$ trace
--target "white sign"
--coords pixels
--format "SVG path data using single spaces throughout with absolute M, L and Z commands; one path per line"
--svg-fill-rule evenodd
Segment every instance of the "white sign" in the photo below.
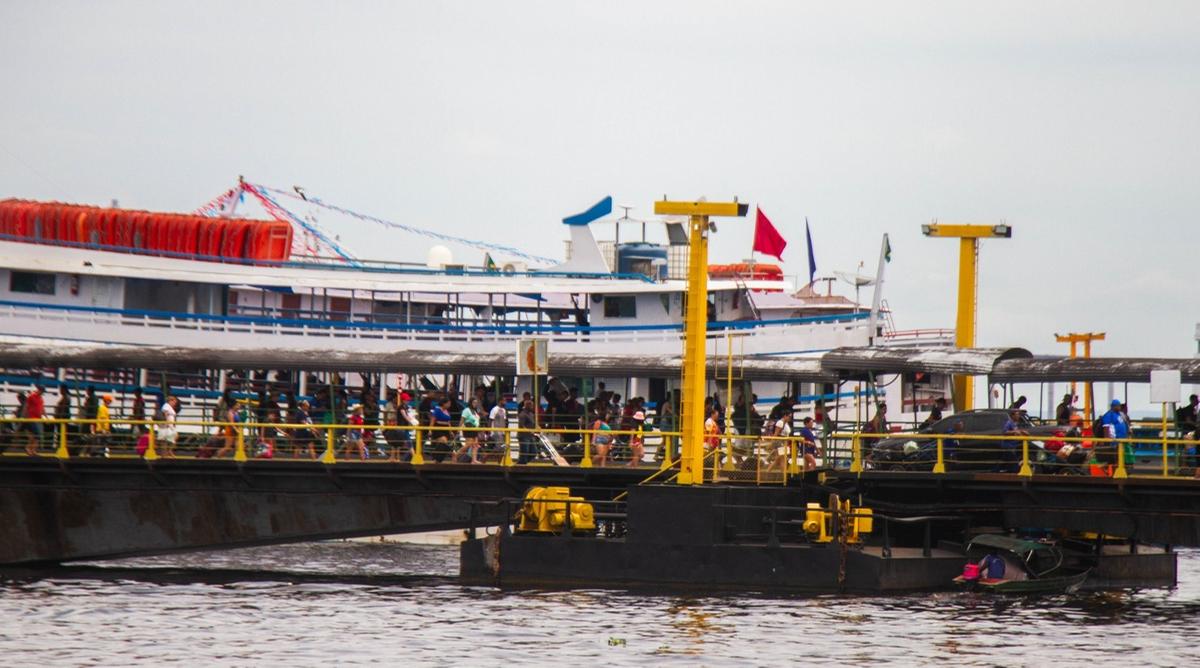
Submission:
M 1180 401 L 1181 391 L 1181 370 L 1152 370 L 1150 376 L 1150 403 L 1172 403 Z
M 548 371 L 548 341 L 544 339 L 521 339 L 517 341 L 516 370 L 517 375 L 546 375 Z

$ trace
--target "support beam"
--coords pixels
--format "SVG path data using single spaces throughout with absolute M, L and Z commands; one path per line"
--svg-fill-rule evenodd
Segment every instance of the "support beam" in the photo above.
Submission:
M 959 272 L 956 327 L 956 346 L 960 348 L 971 348 L 975 346 L 975 335 L 977 318 L 978 266 L 978 243 L 980 239 L 995 238 L 1012 238 L 1012 227 L 1004 223 L 996 225 L 944 225 L 935 222 L 921 227 L 925 236 L 943 238 L 958 238 L 960 243 Z M 973 377 L 966 375 L 956 375 L 953 382 L 953 397 L 955 413 L 973 408 L 974 390 Z
M 687 306 L 685 313 L 685 336 L 682 369 L 681 430 L 681 464 L 678 482 L 685 485 L 702 484 L 704 476 L 703 428 L 705 417 L 703 413 L 706 385 L 707 278 L 708 234 L 716 228 L 709 221 L 709 216 L 746 216 L 748 206 L 737 202 L 670 201 L 664 200 L 655 203 L 655 214 L 660 215 L 689 215 L 689 256 Z

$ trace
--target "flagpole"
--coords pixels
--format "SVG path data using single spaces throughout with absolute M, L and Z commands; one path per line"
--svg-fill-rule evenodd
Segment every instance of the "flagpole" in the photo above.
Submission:
M 875 281 L 872 306 L 869 317 L 868 326 L 869 345 L 873 345 L 877 334 L 877 323 L 881 307 L 882 293 L 885 269 L 889 247 L 888 233 L 884 233 L 877 268 L 877 273 Z

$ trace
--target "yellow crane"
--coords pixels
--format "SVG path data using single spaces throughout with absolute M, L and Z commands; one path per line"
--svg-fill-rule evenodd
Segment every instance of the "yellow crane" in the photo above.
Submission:
M 674 201 L 664 199 L 655 203 L 654 211 L 656 215 L 670 215 L 689 216 L 689 256 L 687 301 L 685 317 L 685 335 L 680 416 L 682 433 L 679 484 L 703 484 L 704 471 L 703 428 L 705 417 L 703 413 L 706 387 L 707 279 L 708 234 L 716 230 L 715 224 L 710 221 L 710 217 L 745 217 L 748 205 L 736 202 Z
M 923 234 L 929 237 L 956 238 L 960 240 L 960 250 L 956 329 L 956 347 L 961 348 L 972 348 L 975 344 L 978 282 L 978 252 L 980 240 L 992 238 L 1012 238 L 1012 227 L 1006 224 L 990 225 L 972 225 L 968 224 L 944 225 L 933 223 L 921 226 Z M 953 387 L 953 403 L 956 412 L 970 409 L 973 404 L 974 377 L 965 375 L 954 376 Z
M 1086 333 L 1069 333 L 1065 335 L 1054 334 L 1057 342 L 1070 344 L 1070 358 L 1079 358 L 1078 345 L 1082 343 L 1083 349 L 1082 358 L 1091 358 L 1091 342 L 1105 340 L 1107 334 L 1103 332 L 1088 332 Z M 1085 394 L 1084 413 L 1085 419 L 1091 420 L 1094 416 L 1093 407 L 1093 400 L 1092 385 L 1089 381 L 1085 386 Z M 1072 396 L 1076 396 L 1076 383 L 1072 382 L 1070 387 Z

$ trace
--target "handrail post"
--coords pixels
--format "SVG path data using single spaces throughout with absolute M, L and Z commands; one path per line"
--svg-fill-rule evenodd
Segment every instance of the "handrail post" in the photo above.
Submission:
M 239 462 L 244 462 L 248 460 L 245 447 L 245 428 L 238 428 L 237 430 L 236 445 L 234 457 L 234 461 Z
M 580 468 L 590 468 L 594 466 L 591 458 L 591 432 L 586 430 L 583 434 L 583 456 L 580 462 Z
M 855 473 L 861 473 L 863 470 L 861 455 L 861 444 L 859 434 L 854 434 L 852 437 L 852 457 L 850 469 L 850 472 Z
M 63 422 L 59 424 L 59 431 L 58 446 L 55 453 L 56 458 L 61 459 L 70 459 L 69 450 L 67 444 L 67 440 L 68 422 Z
M 1169 476 L 1168 452 L 1167 408 L 1165 402 L 1162 406 L 1162 474 L 1165 478 Z
M 1032 477 L 1032 471 L 1029 460 L 1029 438 L 1025 436 L 1022 440 L 1022 460 L 1018 475 L 1022 477 Z
M 156 430 L 153 425 L 147 432 L 148 438 L 147 448 L 143 456 L 146 461 L 156 461 L 159 457 L 156 446 Z
M 1125 461 L 1125 450 L 1124 445 L 1125 444 L 1114 438 L 1114 442 L 1117 450 L 1117 467 L 1112 476 L 1115 479 L 1124 479 L 1128 478 Z
M 336 464 L 335 437 L 332 427 L 325 430 L 326 438 L 326 447 L 320 459 L 321 462 L 325 464 Z
M 423 446 L 424 434 L 422 426 L 417 426 L 415 430 L 415 436 L 412 456 L 409 462 L 413 465 L 423 465 L 425 462 L 423 455 Z
M 932 470 L 933 473 L 938 474 L 942 474 L 946 473 L 946 470 L 944 458 L 944 440 L 941 436 L 936 439 L 936 461 Z
M 669 468 L 673 465 L 672 458 L 672 435 L 664 434 L 662 438 L 663 457 L 660 466 L 660 470 L 665 470 Z
M 790 463 L 785 468 L 790 473 L 794 475 L 800 473 L 800 460 L 804 459 L 803 451 L 798 446 L 798 439 L 795 437 L 788 437 L 788 444 Z M 785 474 L 784 479 L 786 483 L 787 476 Z M 807 468 L 805 463 L 805 469 Z
M 512 433 L 507 427 L 504 433 L 504 448 L 502 460 L 502 466 L 507 467 L 513 466 L 513 463 L 511 455 L 511 439 Z
M 721 468 L 727 471 L 733 469 L 733 440 L 728 423 L 727 421 L 725 436 L 725 460 Z M 716 469 L 714 466 L 714 473 Z

